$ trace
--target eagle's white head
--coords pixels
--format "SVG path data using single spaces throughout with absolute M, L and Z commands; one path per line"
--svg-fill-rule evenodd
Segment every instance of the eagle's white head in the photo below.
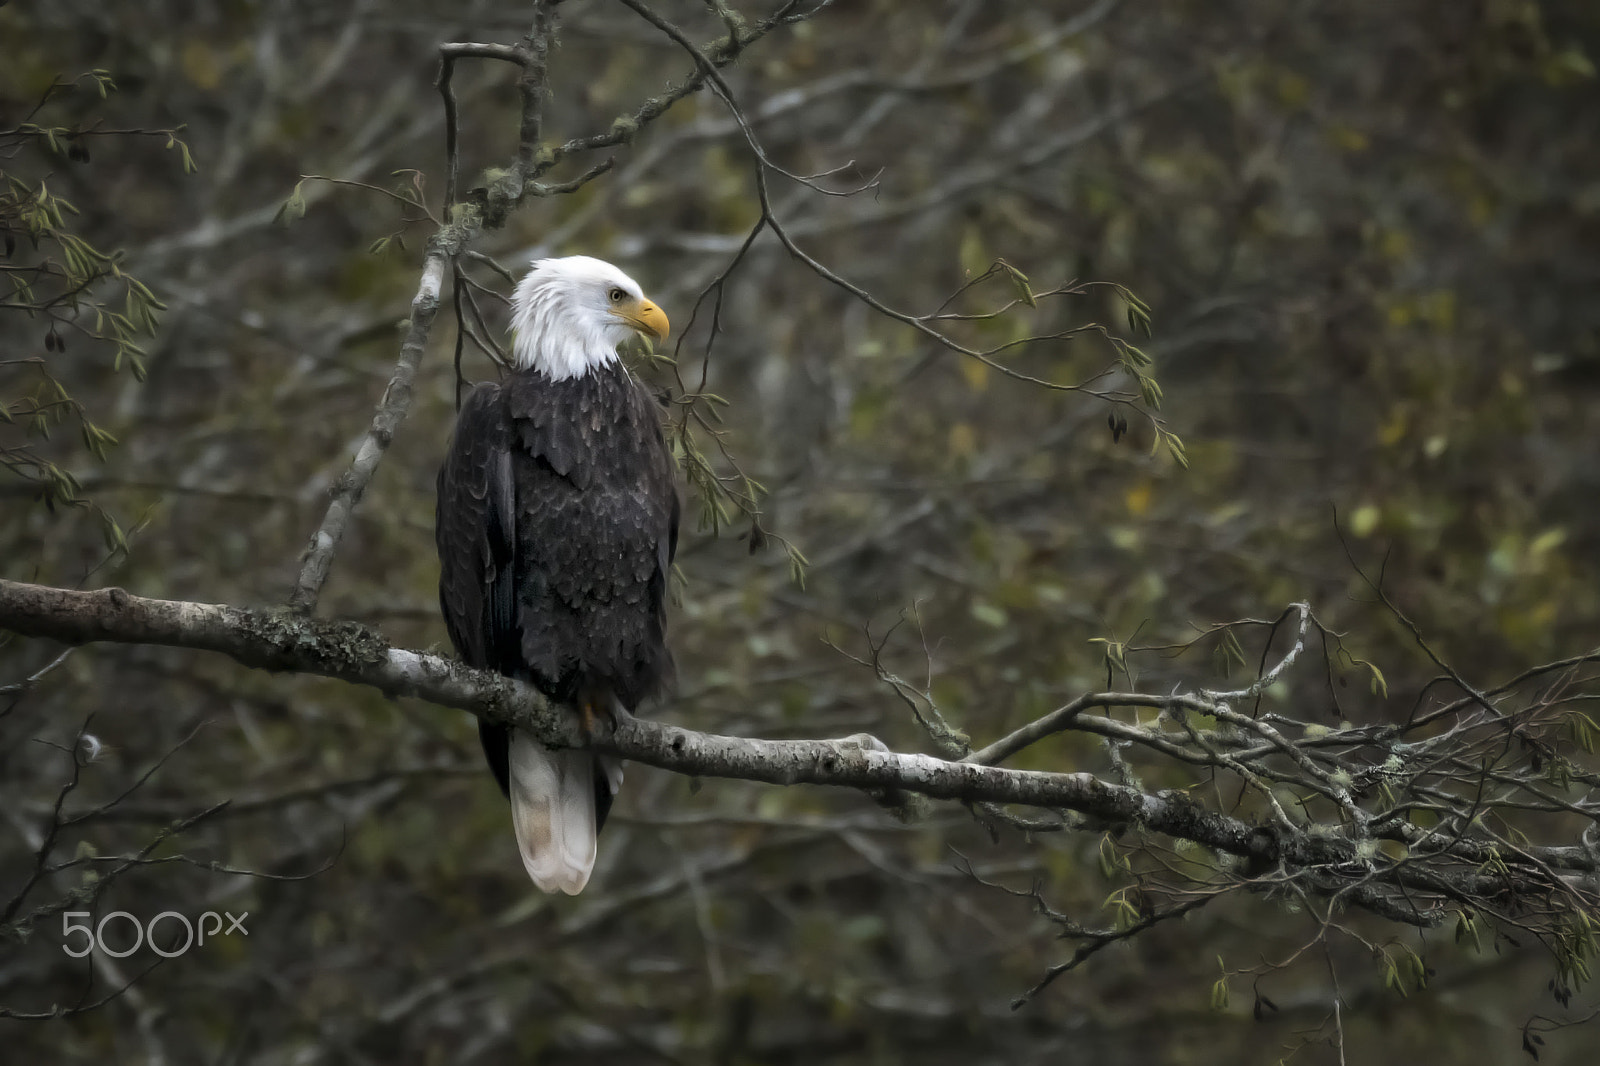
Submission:
M 617 347 L 637 332 L 658 341 L 667 338 L 669 321 L 657 305 L 645 297 L 639 285 L 614 265 L 585 255 L 535 261 L 512 295 L 513 361 L 517 369 L 535 369 L 556 381 L 582 376 L 617 360 Z

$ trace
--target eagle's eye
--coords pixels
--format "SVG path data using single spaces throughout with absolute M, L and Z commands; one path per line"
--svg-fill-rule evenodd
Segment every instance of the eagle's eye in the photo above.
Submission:
M 620 303 L 627 297 L 625 291 L 620 288 L 613 287 L 609 292 L 609 298 L 612 303 Z

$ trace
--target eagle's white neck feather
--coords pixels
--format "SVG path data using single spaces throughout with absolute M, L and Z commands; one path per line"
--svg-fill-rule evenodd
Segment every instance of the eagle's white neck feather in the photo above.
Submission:
M 513 363 L 518 370 L 535 369 L 555 382 L 585 375 L 597 368 L 608 366 L 618 359 L 617 346 L 632 336 L 632 329 L 608 309 L 608 292 L 620 288 L 634 299 L 643 299 L 639 285 L 613 265 L 584 255 L 535 261 L 512 295 Z

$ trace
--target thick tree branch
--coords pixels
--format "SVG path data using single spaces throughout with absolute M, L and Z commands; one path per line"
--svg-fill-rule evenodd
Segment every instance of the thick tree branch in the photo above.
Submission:
M 223 653 L 250 667 L 326 676 L 372 687 L 393 696 L 412 696 L 530 731 L 552 747 L 584 746 L 682 774 L 788 784 L 834 785 L 875 792 L 913 792 L 935 798 L 1017 804 L 1081 812 L 1109 827 L 1128 826 L 1192 842 L 1245 861 L 1267 887 L 1294 880 L 1319 895 L 1334 896 L 1399 922 L 1433 926 L 1446 918 L 1446 901 L 1550 897 L 1577 890 L 1551 874 L 1555 866 L 1593 876 L 1600 865 L 1577 848 L 1524 848 L 1501 855 L 1497 870 L 1480 870 L 1482 844 L 1438 839 L 1431 854 L 1390 863 L 1330 827 L 1261 826 L 1203 808 L 1180 789 L 1149 793 L 1080 773 L 1025 771 L 890 751 L 869 735 L 827 740 L 778 741 L 720 736 L 625 716 L 587 740 L 576 721 L 525 684 L 433 655 L 391 647 L 376 631 L 358 624 L 305 618 L 286 610 L 255 611 L 232 606 L 143 598 L 117 588 L 80 592 L 0 580 L 0 628 L 74 644 L 105 641 L 176 646 Z M 1108 697 L 1131 704 L 1151 697 L 1131 693 Z

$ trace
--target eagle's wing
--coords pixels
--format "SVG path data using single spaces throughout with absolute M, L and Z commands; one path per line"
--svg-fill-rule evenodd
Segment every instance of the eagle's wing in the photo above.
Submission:
M 499 386 L 483 383 L 472 392 L 458 415 L 455 431 L 437 481 L 436 540 L 440 562 L 439 599 L 447 630 L 459 656 L 469 665 L 514 676 L 520 672 L 515 600 L 515 538 L 509 426 Z M 505 729 L 480 723 L 480 732 L 489 763 L 503 791 L 509 787 Z

